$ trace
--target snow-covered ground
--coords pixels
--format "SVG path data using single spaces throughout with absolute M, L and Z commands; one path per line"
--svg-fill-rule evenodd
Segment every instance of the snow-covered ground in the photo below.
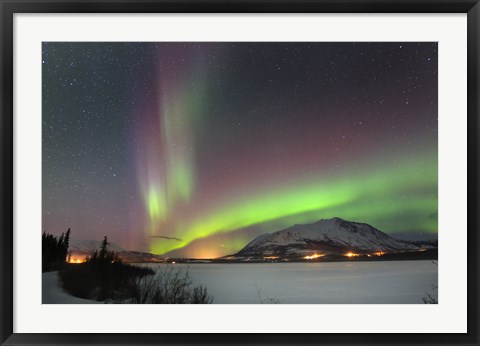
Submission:
M 42 304 L 97 304 L 102 302 L 93 301 L 75 297 L 65 292 L 61 287 L 59 279 L 58 272 L 53 272 L 42 273 Z
M 384 261 L 382 262 L 346 262 L 300 263 L 239 264 L 191 264 L 189 270 L 192 281 L 196 285 L 200 284 L 206 286 L 209 292 L 214 298 L 214 303 L 235 304 L 240 303 L 255 304 L 259 303 L 257 288 L 260 290 L 262 299 L 276 298 L 282 303 L 302 304 L 325 303 L 340 304 L 345 303 L 368 304 L 395 304 L 400 303 L 423 304 L 421 299 L 425 292 L 432 293 L 432 284 L 438 285 L 438 266 L 430 261 Z M 153 268 L 162 264 L 148 264 Z
M 259 291 L 262 299 L 275 298 L 282 303 L 303 304 L 325 303 L 340 304 L 345 303 L 368 304 L 395 304 L 399 303 L 422 304 L 421 298 L 428 292 L 436 294 L 431 285 L 438 285 L 438 266 L 430 261 L 385 261 L 383 262 L 340 262 L 318 263 L 222 264 L 192 264 L 188 267 L 193 284 L 206 286 L 217 304 L 259 304 Z M 102 303 L 69 296 L 60 286 L 57 272 L 43 273 L 42 282 L 42 300 L 44 304 L 95 304 Z M 164 264 L 142 264 L 154 268 Z M 184 264 L 173 264 L 178 267 Z

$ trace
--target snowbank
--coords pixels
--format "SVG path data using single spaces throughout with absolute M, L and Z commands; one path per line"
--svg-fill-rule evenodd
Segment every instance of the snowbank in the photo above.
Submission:
M 60 283 L 60 279 L 57 271 L 53 272 L 42 273 L 42 304 L 101 304 L 101 302 L 79 298 L 73 296 L 64 291 L 61 287 Z

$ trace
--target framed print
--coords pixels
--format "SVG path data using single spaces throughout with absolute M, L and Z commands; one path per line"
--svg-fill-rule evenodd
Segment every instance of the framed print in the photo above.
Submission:
M 478 1 L 406 2 L 401 1 L 219 2 L 153 0 L 144 2 L 2 1 L 2 124 L 1 345 L 34 344 L 188 344 L 425 344 L 478 345 L 478 337 L 478 48 Z

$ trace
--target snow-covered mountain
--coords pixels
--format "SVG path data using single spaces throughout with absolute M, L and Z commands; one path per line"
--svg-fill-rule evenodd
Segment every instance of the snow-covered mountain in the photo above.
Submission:
M 284 256 L 294 257 L 312 253 L 312 251 L 335 255 L 342 254 L 351 251 L 357 253 L 392 252 L 409 251 L 417 251 L 428 248 L 434 248 L 434 245 L 421 242 L 414 242 L 396 239 L 382 232 L 367 224 L 347 221 L 340 218 L 324 219 L 311 224 L 297 225 L 273 233 L 260 235 L 248 244 L 234 256 L 239 257 Z

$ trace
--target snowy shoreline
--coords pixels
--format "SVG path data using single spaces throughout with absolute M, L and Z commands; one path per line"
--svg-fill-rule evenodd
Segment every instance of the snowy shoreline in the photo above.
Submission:
M 65 292 L 61 286 L 58 271 L 42 273 L 42 304 L 102 304 L 102 302 L 94 301 L 75 297 Z

